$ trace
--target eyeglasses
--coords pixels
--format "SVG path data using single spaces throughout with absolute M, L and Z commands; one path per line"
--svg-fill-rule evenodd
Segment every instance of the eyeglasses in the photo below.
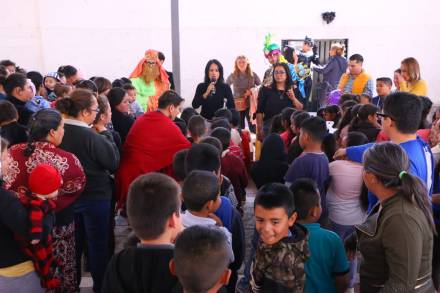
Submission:
M 375 114 L 379 117 L 384 118 L 388 118 L 394 121 L 396 120 L 391 116 L 383 113 L 376 112 L 378 113 Z
M 279 71 L 275 70 L 274 73 L 276 75 L 283 75 L 287 73 L 284 71 Z
M 100 108 L 98 107 L 95 109 L 91 109 L 89 110 L 97 113 L 101 112 L 100 111 Z

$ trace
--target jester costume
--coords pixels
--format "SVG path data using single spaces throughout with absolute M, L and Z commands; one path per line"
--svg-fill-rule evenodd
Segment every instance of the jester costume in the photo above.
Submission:
M 158 51 L 152 50 L 151 49 L 146 51 L 143 59 L 138 64 L 130 76 L 131 81 L 137 92 L 137 101 L 145 112 L 152 111 L 156 111 L 158 107 L 158 99 L 161 94 L 170 88 L 170 83 L 166 71 L 159 62 L 158 55 Z
M 279 45 L 273 41 L 271 33 L 265 36 L 264 49 L 264 53 L 266 58 L 271 55 L 279 55 L 278 63 L 285 63 L 288 65 L 292 79 L 295 85 L 294 92 L 295 90 L 295 95 L 303 104 L 306 99 L 306 94 L 304 86 L 304 78 L 302 77 L 307 76 L 309 71 L 302 64 L 294 65 L 288 62 L 285 58 L 281 53 L 281 50 Z M 263 83 L 263 85 L 267 87 L 271 85 L 272 81 L 273 67 L 272 65 L 265 73 Z

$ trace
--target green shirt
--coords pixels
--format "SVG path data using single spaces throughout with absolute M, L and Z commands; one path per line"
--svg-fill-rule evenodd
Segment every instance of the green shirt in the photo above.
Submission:
M 131 80 L 132 84 L 136 89 L 137 96 L 136 99 L 137 101 L 144 111 L 147 111 L 148 107 L 148 101 L 150 96 L 154 96 L 156 94 L 156 90 L 154 81 L 152 81 L 147 85 L 144 80 L 140 77 L 136 77 L 138 78 L 132 78 Z

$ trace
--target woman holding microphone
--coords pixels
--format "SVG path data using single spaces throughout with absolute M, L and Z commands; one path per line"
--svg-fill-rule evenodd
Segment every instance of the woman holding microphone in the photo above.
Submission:
M 196 91 L 192 104 L 193 108 L 198 109 L 201 105 L 201 116 L 209 120 L 211 120 L 216 110 L 225 107 L 229 109 L 235 109 L 234 101 L 231 89 L 224 81 L 223 72 L 223 68 L 220 62 L 215 59 L 209 60 L 205 68 L 205 73 L 204 82 L 198 85 Z

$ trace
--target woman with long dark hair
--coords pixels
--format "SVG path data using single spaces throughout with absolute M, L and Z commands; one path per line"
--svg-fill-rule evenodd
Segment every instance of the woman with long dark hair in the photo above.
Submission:
M 434 292 L 434 287 L 431 279 L 434 225 L 430 201 L 425 186 L 419 178 L 409 173 L 409 160 L 405 151 L 398 145 L 386 142 L 374 145 L 365 152 L 363 159 L 364 163 L 363 180 L 368 189 L 378 197 L 379 203 L 372 210 L 368 218 L 363 224 L 356 226 L 358 239 L 358 246 L 363 257 L 363 262 L 360 268 L 360 292 Z
M 129 131 L 133 124 L 134 120 L 129 114 L 130 109 L 129 96 L 125 90 L 121 88 L 113 88 L 108 92 L 107 96 L 111 109 L 111 121 L 113 125 L 115 131 L 119 133 L 121 140 L 122 144 L 124 143 Z
M 11 162 L 8 171 L 8 176 L 5 177 L 6 183 L 10 190 L 18 192 L 28 188 L 28 179 L 30 174 L 35 167 L 41 164 L 47 164 L 52 166 L 57 169 L 63 180 L 56 202 L 55 216 L 56 220 L 54 228 L 52 232 L 54 240 L 54 254 L 58 261 L 60 270 L 61 290 L 64 292 L 74 292 L 76 287 L 76 276 L 74 206 L 75 202 L 81 194 L 85 185 L 85 175 L 81 163 L 75 155 L 59 148 L 64 136 L 64 121 L 58 111 L 51 109 L 43 109 L 32 116 L 28 124 L 29 136 L 28 142 L 15 145 L 10 148 L 10 154 Z
M 262 142 L 264 135 L 267 135 L 271 124 L 272 117 L 278 114 L 280 114 L 283 109 L 288 107 L 297 109 L 302 111 L 303 105 L 296 97 L 294 91 L 294 86 L 288 65 L 284 63 L 276 63 L 274 67 L 272 78 L 272 83 L 270 87 L 265 86 L 261 87 L 258 96 L 257 121 L 257 138 Z
M 198 85 L 196 91 L 192 104 L 193 108 L 197 109 L 201 106 L 201 114 L 205 119 L 211 120 L 218 109 L 225 107 L 229 109 L 235 109 L 234 100 L 230 86 L 224 82 L 223 67 L 219 61 L 214 59 L 208 61 L 205 70 L 204 82 Z

